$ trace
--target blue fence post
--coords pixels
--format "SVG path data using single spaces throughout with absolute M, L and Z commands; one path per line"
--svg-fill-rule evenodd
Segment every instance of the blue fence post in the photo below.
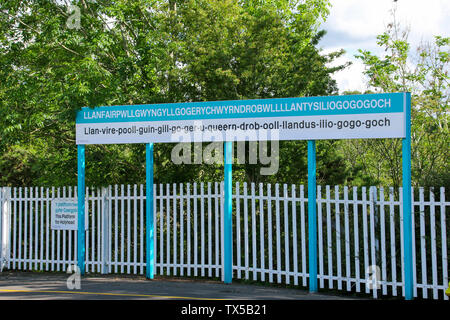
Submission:
M 405 138 L 402 139 L 402 163 L 403 185 L 403 219 L 404 241 L 403 245 L 404 247 L 404 254 L 405 264 L 404 268 L 405 290 L 405 300 L 413 300 L 413 277 L 412 244 L 412 231 L 411 208 L 411 96 L 409 92 L 404 94 L 405 120 Z
M 316 144 L 314 140 L 308 140 L 308 220 L 309 254 L 309 282 L 310 292 L 314 293 L 318 291 L 317 286 L 317 224 L 316 201 Z
M 154 247 L 154 223 L 153 200 L 153 169 L 154 165 L 153 160 L 153 151 L 154 143 L 147 143 L 146 146 L 146 279 L 153 279 L 155 270 Z
M 233 142 L 224 142 L 224 201 L 224 269 L 224 283 L 232 283 L 232 156 Z
M 77 248 L 77 256 L 78 266 L 80 270 L 81 275 L 84 275 L 85 271 L 85 145 L 77 145 L 77 160 L 78 182 L 77 190 L 78 192 L 78 228 L 77 241 L 78 239 Z

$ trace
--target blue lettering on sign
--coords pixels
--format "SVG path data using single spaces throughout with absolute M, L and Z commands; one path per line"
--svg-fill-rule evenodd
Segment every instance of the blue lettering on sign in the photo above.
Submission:
M 76 123 L 101 123 L 124 122 L 159 121 L 215 119 L 246 118 L 300 116 L 362 114 L 391 113 L 404 113 L 403 93 L 384 93 L 382 94 L 373 94 L 319 97 L 287 98 L 225 101 L 158 104 L 147 105 L 107 106 L 92 108 L 82 108 L 77 114 Z

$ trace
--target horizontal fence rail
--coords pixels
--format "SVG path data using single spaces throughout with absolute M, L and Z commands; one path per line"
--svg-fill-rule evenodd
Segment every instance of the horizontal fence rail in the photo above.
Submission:
M 403 269 L 403 233 L 402 188 L 353 187 L 317 186 L 318 269 L 319 288 L 369 294 L 376 298 L 382 296 L 404 296 Z M 307 191 L 304 185 L 235 183 L 233 190 L 233 278 L 308 287 L 308 246 Z M 164 184 L 154 185 L 154 206 L 155 238 L 154 245 L 156 274 L 163 275 L 223 278 L 222 266 L 223 262 L 223 182 L 208 183 Z M 64 272 L 77 261 L 77 232 L 69 230 L 52 230 L 51 225 L 51 204 L 54 199 L 77 199 L 77 187 L 48 188 L 30 187 L 26 188 L 0 188 L 1 220 L 0 228 L 1 234 L 0 268 L 12 270 L 57 271 Z M 105 188 L 86 188 L 86 272 L 105 273 L 144 274 L 146 266 L 145 247 L 145 214 L 146 198 L 144 185 L 116 185 Z M 447 235 L 450 203 L 445 201 L 445 189 L 429 190 L 412 188 L 413 254 L 414 297 L 449 300 L 444 292 L 448 285 L 448 250 L 450 239 Z

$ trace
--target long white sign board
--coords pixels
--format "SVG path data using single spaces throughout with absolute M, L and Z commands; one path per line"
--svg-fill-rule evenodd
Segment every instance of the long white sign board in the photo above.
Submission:
M 77 113 L 76 124 L 76 144 L 87 144 L 150 143 L 217 141 L 294 140 L 343 139 L 368 138 L 405 138 L 405 121 L 406 93 L 386 93 L 379 94 L 315 97 L 201 102 L 83 108 Z

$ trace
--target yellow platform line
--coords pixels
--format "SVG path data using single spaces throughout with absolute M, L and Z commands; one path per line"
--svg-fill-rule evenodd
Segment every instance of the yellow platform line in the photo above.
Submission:
M 115 296 L 141 297 L 158 298 L 175 299 L 198 300 L 223 300 L 225 299 L 205 298 L 192 297 L 172 296 L 157 295 L 141 294 L 137 294 L 115 293 L 102 293 L 96 292 L 74 291 L 67 291 L 45 290 L 24 290 L 4 289 L 0 289 L 0 292 L 21 293 L 66 293 L 71 294 L 92 295 Z

